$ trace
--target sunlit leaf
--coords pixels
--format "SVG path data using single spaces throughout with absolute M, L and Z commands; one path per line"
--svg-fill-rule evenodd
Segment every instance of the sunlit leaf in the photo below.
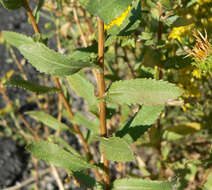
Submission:
M 164 104 L 178 97 L 182 94 L 182 90 L 173 84 L 166 82 L 166 81 L 150 79 L 136 79 L 132 80 L 127 80 L 115 82 L 111 85 L 106 95 L 106 100 L 114 102 L 120 104 L 138 104 L 155 105 Z
M 90 120 L 78 112 L 77 112 L 71 121 L 72 122 L 78 125 L 81 125 L 92 131 L 94 134 L 98 134 L 99 132 L 99 127 L 98 123 Z
M 26 113 L 29 114 L 29 115 L 34 117 L 35 118 L 39 121 L 43 123 L 49 127 L 55 130 L 61 130 L 59 131 L 69 130 L 74 133 L 73 129 L 70 128 L 70 127 L 63 123 L 57 120 L 57 119 L 46 113 L 41 111 L 31 111 Z
M 45 160 L 46 161 L 59 167 L 70 170 L 71 171 L 78 171 L 89 168 L 93 168 L 94 166 L 85 162 L 83 159 L 73 154 L 71 154 L 58 146 L 56 144 L 44 141 L 40 141 L 38 142 L 34 142 L 30 144 L 27 146 L 27 150 L 30 151 L 33 155 L 39 159 Z
M 164 108 L 164 105 L 151 106 L 147 105 L 143 105 L 141 109 L 138 112 L 132 122 L 130 126 L 133 127 L 133 126 L 150 125 L 154 124 L 157 119 L 161 113 Z
M 89 82 L 85 77 L 80 74 L 76 73 L 76 74 L 67 77 L 68 82 L 71 89 L 78 95 L 84 98 L 87 102 L 89 106 L 92 106 L 97 105 L 97 99 L 94 93 L 94 85 Z
M 63 55 L 52 50 L 43 44 L 39 42 L 34 42 L 32 39 L 21 34 L 16 33 L 12 32 L 5 31 L 4 30 L 3 35 L 7 42 L 14 46 L 18 48 L 23 55 L 38 71 L 43 72 L 48 74 L 52 74 L 60 76 L 70 75 L 75 73 L 79 71 L 81 69 L 87 67 L 98 67 L 94 64 L 90 64 L 93 62 L 92 54 L 90 58 L 89 54 L 86 58 L 84 52 L 82 52 L 84 58 L 80 58 L 80 54 L 73 54 L 73 56 L 69 56 Z
M 128 179 L 117 179 L 113 184 L 112 190 L 173 190 L 174 186 L 174 184 L 170 182 L 158 181 L 145 180 L 141 179 L 130 178 Z
M 195 122 L 189 122 L 182 124 L 178 125 L 174 125 L 174 126 L 168 128 L 167 130 L 173 132 L 177 133 L 178 134 L 183 135 L 192 134 L 201 130 L 203 126 L 199 123 Z
M 57 144 L 59 143 L 62 144 L 63 147 L 71 153 L 77 155 L 75 156 L 80 156 L 80 154 L 73 148 L 72 147 L 71 145 L 70 145 L 64 140 L 60 137 L 55 135 L 52 135 L 50 136 L 51 140 Z
M 108 160 L 111 160 L 121 162 L 131 161 L 134 160 L 134 156 L 132 151 L 128 143 L 124 140 L 118 137 L 114 137 L 108 138 L 99 137 L 98 140 L 100 140 L 102 149 L 104 150 L 105 156 Z

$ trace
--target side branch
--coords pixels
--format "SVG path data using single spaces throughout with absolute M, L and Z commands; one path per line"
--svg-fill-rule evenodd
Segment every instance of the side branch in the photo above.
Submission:
M 61 92 L 59 94 L 69 114 L 70 118 L 73 118 L 74 115 L 73 114 L 70 106 L 62 90 L 62 88 L 58 78 L 54 76 L 54 80 L 57 87 L 57 88 L 61 90 Z M 29 6 L 29 4 L 27 0 L 24 0 L 25 6 L 25 8 L 30 19 L 32 23 L 35 33 L 40 34 L 40 32 L 35 20 L 34 15 L 33 17 L 32 12 Z M 89 149 L 88 145 L 78 126 L 79 125 L 73 124 L 74 129 L 82 143 L 84 148 L 87 153 L 91 155 L 91 153 Z M 94 172 L 96 176 L 99 181 L 102 181 L 101 177 L 97 169 L 94 169 Z M 91 164 L 94 164 L 94 160 L 92 159 L 90 160 Z

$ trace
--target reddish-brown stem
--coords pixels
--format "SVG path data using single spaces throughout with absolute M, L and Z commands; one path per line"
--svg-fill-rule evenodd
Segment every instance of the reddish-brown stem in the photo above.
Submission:
M 105 89 L 104 72 L 104 24 L 98 17 L 98 64 L 102 69 L 102 71 L 100 71 L 96 72 L 98 86 L 99 96 L 101 98 L 103 98 L 105 93 Z M 106 117 L 106 104 L 104 100 L 100 100 L 99 108 L 100 126 L 101 136 L 103 137 L 107 137 Z M 110 182 L 109 173 L 109 163 L 104 154 L 103 152 L 102 157 L 103 155 L 103 160 L 105 171 L 104 176 L 104 180 L 106 184 L 106 189 L 109 189 Z
M 24 6 L 26 10 L 32 24 L 34 29 L 35 33 L 38 33 L 39 35 L 40 32 L 38 27 L 36 23 L 36 21 L 29 6 L 29 4 L 27 0 L 24 0 Z
M 18 113 L 18 116 L 19 118 L 24 124 L 27 128 L 34 136 L 37 140 L 40 140 L 41 138 L 37 133 L 36 131 L 32 129 L 30 125 L 25 119 L 22 114 Z
M 63 101 L 64 104 L 67 110 L 70 117 L 71 118 L 75 117 L 74 116 L 70 107 L 67 100 L 64 95 L 62 91 L 62 88 L 59 81 L 57 77 L 53 77 L 54 80 L 57 87 L 57 88 L 61 90 L 60 92 L 60 96 Z M 88 154 L 92 154 L 91 153 L 88 146 L 86 141 L 83 136 L 79 128 L 76 124 L 73 124 L 73 127 L 79 138 L 82 142 L 84 148 Z M 99 181 L 102 181 L 101 175 L 99 173 L 97 169 L 94 169 L 94 172 L 96 176 Z M 92 164 L 94 164 L 95 163 L 93 159 L 89 162 Z
M 97 74 L 98 87 L 99 93 L 99 97 L 102 98 L 104 97 L 105 91 L 104 71 L 104 26 L 102 22 L 98 19 L 98 63 L 99 65 L 102 69 L 102 71 L 98 71 Z M 100 103 L 100 119 L 101 135 L 105 137 L 107 136 L 106 119 L 106 108 L 105 101 L 101 100 Z
M 157 38 L 158 42 L 161 40 L 162 36 L 163 24 L 160 19 L 161 19 L 161 17 L 163 13 L 163 12 L 162 8 L 160 4 L 158 4 L 159 17 L 158 28 L 158 35 L 157 33 L 158 40 Z M 159 79 L 162 79 L 163 75 L 162 66 L 161 60 L 160 59 L 159 68 Z
M 208 170 L 207 170 L 205 175 L 202 180 L 200 184 L 200 186 L 203 186 L 206 182 L 209 175 L 212 170 L 212 164 L 209 169 L 208 167 Z
M 73 114 L 68 102 L 66 98 L 65 97 L 64 93 L 63 93 L 61 85 L 57 77 L 54 76 L 53 78 L 58 89 L 60 89 L 60 91 L 59 93 L 67 110 L 70 117 L 71 118 L 73 118 Z M 35 33 L 41 34 L 40 33 L 39 29 L 35 21 L 35 19 L 30 8 L 27 0 L 24 0 L 25 4 L 25 7 L 27 11 L 27 13 L 32 23 Z M 79 138 L 82 142 L 83 146 L 88 154 L 91 154 L 88 146 L 86 141 L 83 136 L 79 128 L 76 124 L 73 124 L 73 127 Z M 102 181 L 101 177 L 97 169 L 94 169 L 94 171 L 98 180 L 101 181 Z M 94 164 L 94 160 L 89 161 L 93 164 Z
M 62 99 L 64 103 L 65 107 L 67 110 L 70 117 L 71 118 L 75 117 L 73 115 L 73 113 L 66 98 L 65 97 L 62 91 L 62 87 L 61 86 L 59 81 L 57 77 L 53 77 L 53 78 L 58 89 L 60 89 L 61 91 L 59 92 L 60 96 Z M 89 149 L 87 144 L 79 128 L 76 124 L 73 124 L 73 127 L 75 131 L 78 135 L 80 139 L 81 140 L 84 147 L 87 153 L 89 153 Z

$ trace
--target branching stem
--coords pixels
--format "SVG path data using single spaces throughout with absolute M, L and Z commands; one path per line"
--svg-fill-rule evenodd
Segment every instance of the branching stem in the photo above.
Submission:
M 70 106 L 62 90 L 62 88 L 58 78 L 54 76 L 55 77 L 53 77 L 56 84 L 57 88 L 61 90 L 60 93 L 59 93 L 67 110 L 70 117 L 71 118 L 75 117 L 74 116 Z M 35 33 L 41 34 L 35 20 L 34 15 L 33 17 L 32 12 L 29 6 L 29 4 L 27 0 L 24 0 L 25 4 L 25 7 L 28 15 L 30 19 L 34 29 Z M 91 153 L 88 146 L 86 141 L 81 132 L 78 126 L 79 125 L 73 124 L 74 129 L 82 143 L 85 150 L 90 156 L 91 154 Z M 98 181 L 102 181 L 101 175 L 99 173 L 97 169 L 94 169 L 94 172 L 98 180 Z M 90 161 L 93 165 L 94 164 L 94 160 L 93 159 Z

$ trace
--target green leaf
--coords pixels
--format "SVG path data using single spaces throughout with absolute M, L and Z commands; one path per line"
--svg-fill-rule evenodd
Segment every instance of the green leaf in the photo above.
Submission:
M 24 1 L 22 0 L 0 0 L 0 2 L 3 6 L 5 8 L 9 10 L 14 10 L 18 9 L 23 6 L 24 6 Z
M 72 54 L 72 56 L 73 56 L 77 59 L 86 59 L 91 53 L 94 58 L 96 57 L 97 59 L 98 55 L 97 57 L 98 49 L 98 45 L 99 44 L 95 43 L 94 44 L 85 48 L 79 48 L 75 50 Z
M 134 156 L 132 151 L 128 143 L 124 140 L 118 137 L 105 138 L 103 137 L 98 137 L 98 141 L 99 139 L 101 143 L 101 149 L 103 149 L 105 154 L 105 157 L 109 160 L 111 160 L 119 162 L 133 161 L 134 160 Z
M 50 87 L 39 85 L 35 83 L 29 82 L 29 81 L 18 78 L 13 78 L 9 80 L 3 85 L 9 86 L 13 86 L 25 89 L 38 94 L 52 93 L 56 93 L 60 91 L 60 90 L 55 87 Z
M 127 121 L 129 122 L 124 123 L 120 129 L 116 132 L 116 136 L 123 138 L 125 140 L 129 143 L 133 143 L 134 142 L 140 137 L 150 128 L 152 124 L 154 124 L 157 119 L 164 108 L 164 105 L 151 106 L 149 105 L 143 105 L 140 110 L 136 113 L 134 115 L 132 118 Z
M 96 0 L 80 0 L 80 4 L 85 8 L 92 14 L 101 18 L 101 20 L 105 22 L 107 24 L 111 23 L 111 21 L 122 15 L 121 14 L 127 9 L 127 8 L 132 2 L 132 0 L 109 0 L 111 1 L 105 0 L 100 0 L 102 1 Z
M 131 109 L 130 106 L 126 105 L 128 104 L 123 104 L 121 110 L 121 117 L 122 123 L 126 123 L 124 122 L 128 121 L 130 113 L 131 113 Z
M 71 153 L 75 155 L 80 157 L 81 155 L 73 148 L 64 140 L 60 137 L 55 135 L 51 135 L 50 137 L 52 141 L 53 139 L 53 142 L 57 143 L 55 144 L 61 143 L 61 145 Z
M 98 125 L 99 121 L 98 123 L 90 120 L 81 114 L 82 113 L 77 112 L 74 117 L 75 118 L 71 119 L 71 122 L 77 124 L 77 125 L 81 125 L 92 131 L 95 134 L 99 134 L 99 123 Z
M 172 126 L 167 128 L 166 130 L 177 133 L 178 134 L 182 135 L 186 135 L 196 133 L 200 131 L 203 127 L 204 126 L 200 124 L 202 123 L 194 122 L 181 122 L 183 123 L 172 125 Z
M 73 174 L 75 178 L 76 178 L 79 183 L 80 181 L 80 186 L 84 186 L 87 190 L 87 188 L 91 188 L 93 190 L 104 190 L 104 186 L 96 181 L 95 179 L 81 172 L 74 172 Z
M 170 10 L 173 9 L 174 4 L 173 1 L 169 0 L 159 0 L 159 1 L 164 9 L 166 10 Z
M 39 111 L 31 111 L 26 113 L 29 114 L 29 115 L 34 117 L 35 118 L 39 121 L 43 123 L 49 127 L 55 130 L 63 131 L 68 130 L 69 130 L 73 133 L 75 133 L 72 129 L 65 124 L 59 121 L 50 115 L 46 113 Z
M 92 67 L 96 66 L 91 64 L 86 60 L 76 60 L 73 58 L 63 55 L 52 50 L 42 44 L 37 42 L 38 43 L 26 44 L 22 45 L 19 49 L 20 51 L 24 56 L 34 67 L 41 72 L 47 73 L 48 74 L 52 74 L 60 76 L 70 75 L 75 73 L 79 71 L 81 69 L 87 67 Z
M 151 32 L 142 32 L 139 38 L 139 39 L 144 40 L 148 40 L 152 39 L 153 35 L 153 33 Z
M 113 184 L 112 190 L 173 190 L 174 186 L 175 185 L 171 182 L 156 181 L 146 180 L 140 179 L 130 178 L 128 179 L 117 179 Z
M 85 99 L 90 107 L 97 105 L 97 99 L 94 93 L 94 87 L 85 77 L 78 73 L 67 77 L 67 80 L 71 89 L 78 95 Z
M 82 158 L 75 155 L 71 154 L 58 146 L 58 145 L 48 142 L 44 141 L 40 141 L 38 142 L 34 142 L 30 144 L 26 147 L 28 151 L 30 151 L 33 155 L 39 159 L 41 159 L 57 166 L 61 168 L 67 169 L 71 171 L 78 171 L 89 168 L 93 168 L 96 167 L 92 165 L 85 162 Z
M 151 106 L 149 105 L 143 105 L 141 109 L 138 112 L 132 122 L 130 126 L 130 127 L 137 126 L 146 125 L 150 125 L 154 124 L 157 119 L 161 113 L 164 108 L 164 105 Z
M 52 74 L 60 76 L 70 75 L 75 73 L 79 71 L 81 69 L 87 67 L 98 67 L 94 64 L 91 64 L 92 60 L 92 55 L 91 57 L 87 56 L 86 58 L 84 55 L 83 59 L 80 58 L 79 53 L 77 55 L 73 54 L 73 56 L 69 56 L 63 55 L 52 50 L 47 47 L 43 44 L 38 42 L 35 42 L 31 39 L 23 36 L 23 35 L 12 32 L 3 32 L 3 35 L 8 42 L 9 43 L 14 46 L 18 48 L 23 55 L 35 68 L 41 72 L 47 73 L 48 74 Z
M 11 45 L 17 48 L 18 48 L 22 45 L 26 44 L 30 44 L 34 42 L 33 39 L 22 34 L 8 31 L 3 31 L 2 34 L 5 40 Z
M 127 142 L 130 144 L 134 142 L 146 132 L 151 126 L 152 125 L 143 125 L 131 126 L 131 124 L 136 116 L 138 114 L 136 113 L 128 122 L 123 125 L 122 126 L 119 131 L 116 132 L 116 136 L 122 138 Z
M 161 80 L 147 79 L 135 79 L 133 80 L 128 80 L 120 81 L 112 83 L 111 88 L 110 86 L 109 90 L 106 95 L 106 100 L 121 104 L 138 104 L 155 105 L 164 104 L 178 97 L 182 94 L 182 90 L 173 84 Z

